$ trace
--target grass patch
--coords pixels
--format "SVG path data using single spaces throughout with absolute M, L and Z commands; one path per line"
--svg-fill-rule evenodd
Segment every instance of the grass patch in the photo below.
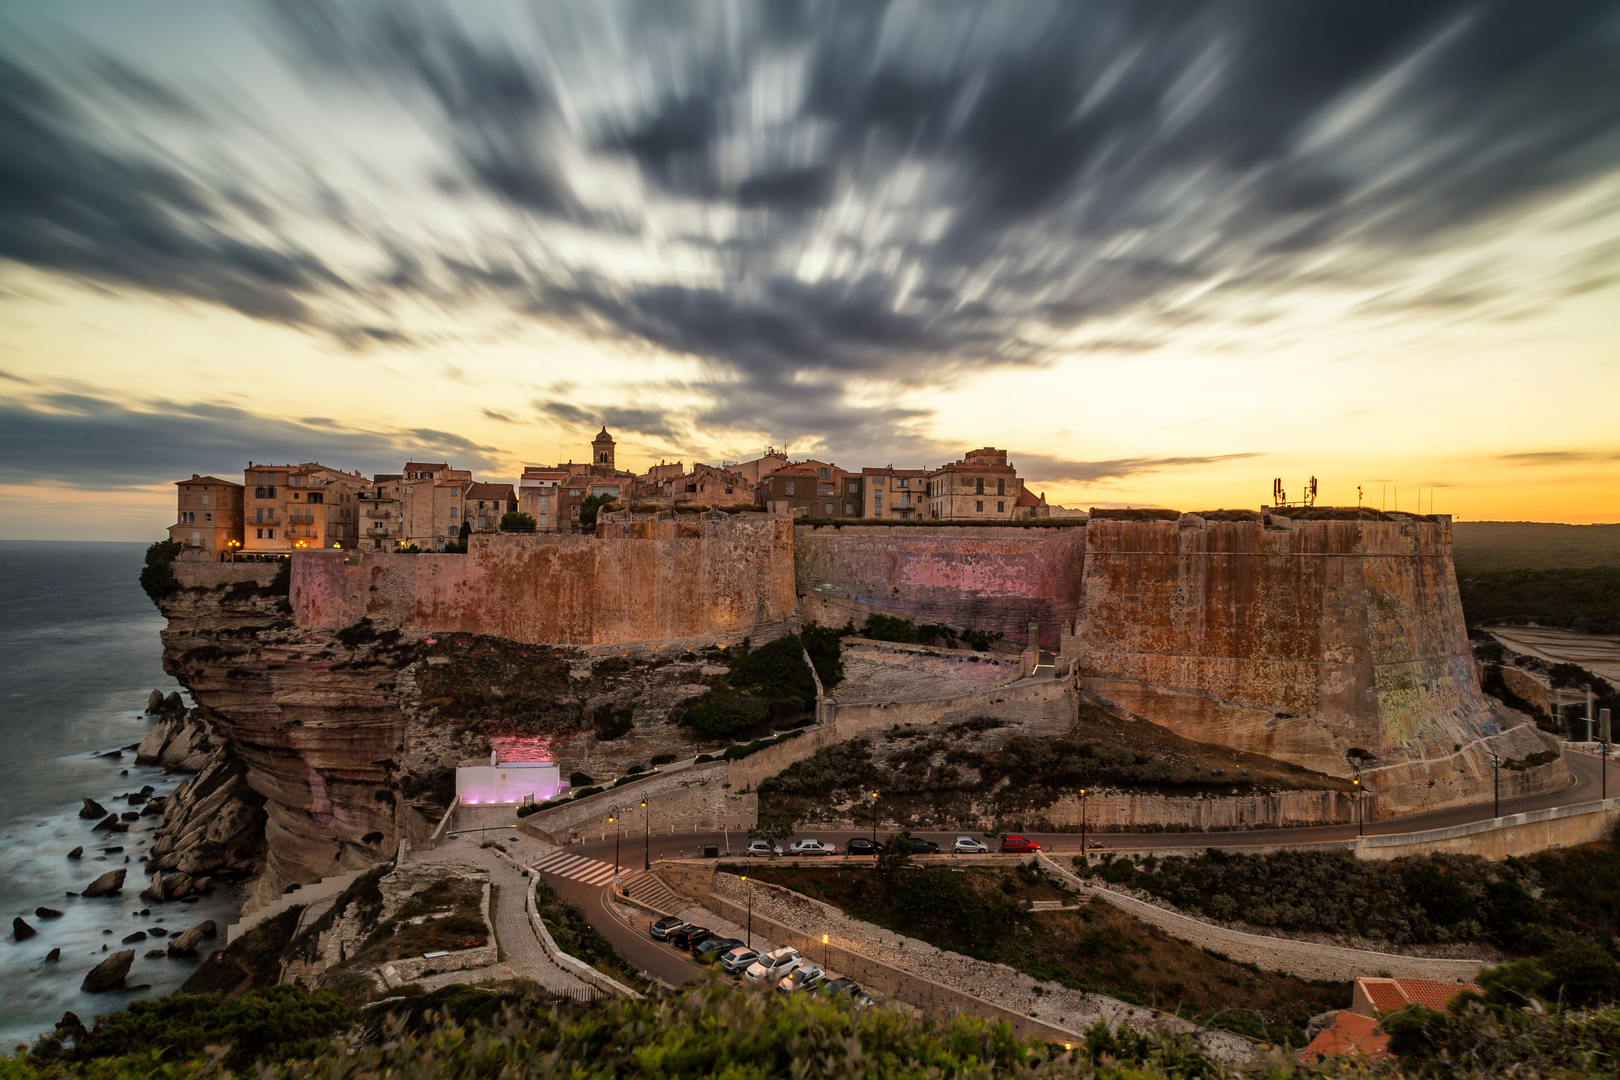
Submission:
M 1171 1012 L 1200 1023 L 1213 1017 L 1215 1025 L 1263 1039 L 1301 1045 L 1310 1016 L 1349 1004 L 1351 987 L 1343 983 L 1318 983 L 1258 971 L 1212 955 L 1180 941 L 1101 901 L 1085 905 L 1079 911 L 1027 912 L 1023 901 L 1058 899 L 1067 896 L 1027 866 L 1016 870 L 936 867 L 904 869 L 887 876 L 870 867 L 813 868 L 769 865 L 749 869 L 756 880 L 782 885 L 835 906 L 860 919 L 984 961 L 1002 963 L 1033 977 Z

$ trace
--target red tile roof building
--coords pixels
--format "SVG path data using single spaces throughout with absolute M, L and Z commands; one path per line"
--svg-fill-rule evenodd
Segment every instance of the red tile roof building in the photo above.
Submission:
M 1411 1005 L 1419 1005 L 1438 1011 L 1444 1011 L 1454 997 L 1466 990 L 1478 991 L 1478 985 L 1471 983 L 1452 983 L 1422 979 L 1401 979 L 1374 977 L 1356 978 L 1351 1011 L 1366 1016 L 1376 1016 L 1401 1010 Z

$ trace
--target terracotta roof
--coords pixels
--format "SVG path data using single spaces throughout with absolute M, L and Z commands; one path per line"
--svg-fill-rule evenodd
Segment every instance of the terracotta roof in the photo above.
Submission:
M 443 462 L 435 463 L 407 462 L 403 467 L 403 471 L 408 472 L 415 472 L 444 470 L 449 468 L 448 464 Z
M 1341 1009 L 1336 1016 L 1333 1024 L 1313 1038 L 1300 1054 L 1301 1061 L 1307 1064 L 1328 1056 L 1361 1056 L 1371 1061 L 1382 1060 L 1388 1056 L 1388 1037 L 1377 1020 Z
M 1026 487 L 1020 489 L 1015 505 L 1020 506 L 1028 506 L 1032 507 L 1042 505 L 1042 500 L 1038 497 Z
M 188 480 L 175 481 L 176 484 L 212 484 L 239 487 L 244 485 L 233 481 L 225 480 L 212 476 L 199 476 L 195 474 Z
M 468 485 L 466 495 L 467 499 L 499 500 L 516 498 L 513 486 L 509 484 L 500 484 L 476 482 Z
M 379 483 L 397 481 L 404 479 L 402 474 L 375 474 L 373 478 L 374 482 Z
M 1360 977 L 1355 982 L 1373 1008 L 1379 1012 L 1396 1011 L 1415 1004 L 1443 1012 L 1454 997 L 1466 990 L 1479 991 L 1475 983 L 1451 983 L 1425 979 Z

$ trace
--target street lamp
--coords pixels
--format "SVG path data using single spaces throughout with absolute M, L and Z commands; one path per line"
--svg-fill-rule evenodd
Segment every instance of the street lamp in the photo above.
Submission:
M 874 850 L 875 851 L 877 843 L 878 809 L 878 803 L 879 793 L 875 791 L 871 792 L 873 812 L 873 835 L 872 835 Z
M 1607 741 L 1600 741 L 1600 770 L 1602 787 L 1601 798 L 1606 800 L 1606 789 L 1607 767 L 1606 763 L 1607 747 Z
M 822 943 L 824 947 L 823 965 L 822 966 L 825 971 L 828 959 L 828 949 L 829 937 L 825 932 L 822 936 Z
M 746 947 L 751 948 L 751 913 L 752 909 L 751 898 L 751 888 L 752 884 L 751 879 L 745 875 L 740 879 L 745 883 L 747 900 L 747 936 Z
M 1362 800 L 1362 790 L 1359 769 L 1356 769 L 1352 782 L 1353 790 L 1353 797 L 1355 801 L 1358 829 L 1358 836 L 1364 836 L 1364 806 Z
M 608 823 L 615 824 L 615 871 L 614 880 L 617 885 L 619 881 L 621 829 L 618 823 L 619 811 L 616 806 L 610 809 Z
M 1087 846 L 1087 818 L 1086 801 L 1087 789 L 1081 788 L 1079 792 L 1082 814 L 1082 856 L 1089 865 L 1089 856 Z
M 644 823 L 644 871 L 650 871 L 650 825 L 648 820 L 647 801 L 645 797 L 641 801 L 641 807 L 643 811 Z
M 1501 758 L 1494 751 L 1492 755 L 1493 763 L 1493 818 L 1500 818 L 1499 805 L 1499 782 Z

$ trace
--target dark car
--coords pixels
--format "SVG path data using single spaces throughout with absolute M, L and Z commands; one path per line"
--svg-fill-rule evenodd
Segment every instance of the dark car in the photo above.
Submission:
M 667 939 L 670 944 L 680 949 L 689 949 L 710 937 L 714 936 L 712 931 L 706 928 L 688 925 L 679 929 L 672 931 Z
M 870 839 L 863 837 L 856 837 L 847 841 L 845 850 L 848 856 L 873 856 L 877 854 L 878 846 Z
M 934 854 L 940 853 L 940 847 L 938 843 L 920 838 L 912 837 L 910 841 L 911 851 L 913 855 Z
M 836 997 L 840 995 L 847 995 L 857 999 L 861 994 L 861 988 L 855 981 L 844 976 L 824 983 L 820 989 L 827 997 Z
M 1038 843 L 1017 835 L 1008 835 L 1001 839 L 1000 848 L 1001 852 L 1022 853 L 1028 853 L 1037 852 L 1041 849 Z
M 671 933 L 688 925 L 684 920 L 674 916 L 666 916 L 653 923 L 650 932 L 653 938 L 659 940 L 667 940 Z
M 742 940 L 729 937 L 715 936 L 710 936 L 703 939 L 691 948 L 695 958 L 705 963 L 717 959 L 726 952 L 744 944 Z

